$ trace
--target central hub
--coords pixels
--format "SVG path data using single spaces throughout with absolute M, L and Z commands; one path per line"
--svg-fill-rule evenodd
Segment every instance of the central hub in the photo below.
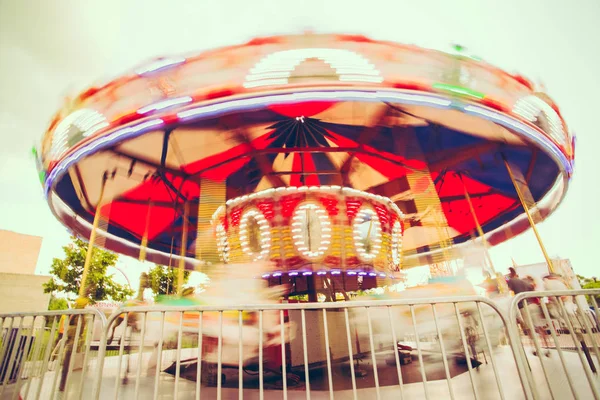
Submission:
M 212 221 L 220 256 L 225 263 L 238 263 L 256 261 L 272 261 L 278 270 L 273 274 L 304 275 L 320 275 L 345 273 L 349 275 L 385 276 L 401 268 L 402 252 L 403 215 L 396 205 L 388 198 L 353 189 L 336 186 L 303 186 L 271 189 L 229 200 L 214 213 Z

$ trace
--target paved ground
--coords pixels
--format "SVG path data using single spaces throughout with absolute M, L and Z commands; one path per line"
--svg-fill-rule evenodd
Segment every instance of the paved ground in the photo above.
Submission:
M 210 399 L 217 399 L 217 389 L 182 378 L 175 385 L 175 377 L 166 373 L 161 373 L 157 382 L 153 370 L 148 371 L 144 366 L 147 362 L 146 357 L 142 361 L 142 372 L 138 383 L 135 378 L 138 359 L 132 355 L 132 370 L 129 381 L 126 385 L 116 384 L 117 358 L 107 359 L 101 389 L 101 399 L 121 398 L 125 399 L 134 398 L 137 390 L 139 398 L 154 398 L 156 382 L 159 387 L 157 398 L 162 399 L 174 398 L 181 399 L 196 398 L 196 389 L 200 389 L 201 398 Z M 473 371 L 473 382 L 468 372 L 461 373 L 450 380 L 429 380 L 425 385 L 421 382 L 408 383 L 401 386 L 396 383 L 390 386 L 382 386 L 379 391 L 381 399 L 424 398 L 426 389 L 429 398 L 438 400 L 450 398 L 449 384 L 456 399 L 473 399 L 475 389 L 480 399 L 501 399 L 489 355 L 488 363 Z M 574 397 L 557 352 L 552 349 L 550 357 L 539 358 L 532 355 L 529 349 L 528 358 L 532 373 L 535 377 L 536 386 L 542 399 L 552 398 L 540 363 L 543 362 L 555 399 L 569 399 Z M 520 399 L 524 396 L 509 347 L 499 347 L 494 353 L 499 378 L 505 399 Z M 565 351 L 563 355 L 570 374 L 574 389 L 581 399 L 594 398 L 577 353 Z M 84 399 L 89 397 L 93 380 L 90 372 L 84 376 L 79 371 L 73 373 L 69 392 L 75 399 L 77 394 L 82 393 Z M 334 374 L 335 399 L 349 399 L 353 397 L 351 381 L 347 374 Z M 52 383 L 56 376 L 54 372 L 45 373 L 40 399 L 50 398 Z M 328 385 L 319 385 L 315 383 L 310 392 L 310 399 L 329 398 Z M 298 387 L 288 389 L 288 399 L 304 399 L 308 397 L 304 387 Z M 359 388 L 363 385 L 358 383 L 357 398 L 376 398 L 376 388 Z M 221 399 L 235 399 L 239 397 L 238 388 L 221 388 Z M 270 386 L 264 390 L 264 398 L 282 398 L 282 390 Z M 40 382 L 39 378 L 31 379 L 27 398 L 34 398 Z M 259 389 L 245 388 L 242 393 L 246 399 L 260 398 Z M 372 380 L 372 370 L 370 365 L 366 364 L 365 369 L 371 372 L 365 379 Z M 600 381 L 598 375 L 593 375 L 592 380 L 600 387 Z M 383 367 L 378 361 L 378 370 L 384 375 Z M 182 354 L 182 358 L 193 356 L 193 351 L 188 354 Z M 21 395 L 25 393 L 28 387 L 22 386 Z M 5 391 L 2 398 L 10 398 Z M 337 382 L 341 379 L 349 382 Z M 381 384 L 390 384 L 382 380 Z M 405 376 L 405 368 L 401 373 Z

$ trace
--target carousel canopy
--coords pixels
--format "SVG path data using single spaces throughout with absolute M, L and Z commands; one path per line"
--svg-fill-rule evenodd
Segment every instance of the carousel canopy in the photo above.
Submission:
M 258 39 L 246 44 L 192 56 L 157 59 L 116 80 L 88 90 L 66 104 L 54 118 L 41 144 L 39 169 L 50 206 L 60 220 L 81 236 L 88 237 L 97 208 L 105 222 L 100 228 L 107 248 L 136 257 L 142 244 L 147 247 L 149 260 L 165 264 L 170 253 L 194 257 L 202 181 L 225 185 L 225 200 L 281 186 L 311 186 L 332 185 L 348 187 L 390 198 L 407 217 L 403 247 L 407 266 L 438 250 L 442 242 L 457 246 L 476 235 L 476 225 L 464 192 L 469 193 L 475 215 L 493 245 L 524 231 L 523 211 L 504 162 L 509 162 L 537 204 L 537 219 L 543 219 L 555 209 L 565 193 L 573 162 L 572 140 L 555 104 L 527 81 L 470 58 L 352 36 L 314 35 Z M 418 202 L 429 197 L 439 199 L 444 221 L 440 230 L 440 221 Z

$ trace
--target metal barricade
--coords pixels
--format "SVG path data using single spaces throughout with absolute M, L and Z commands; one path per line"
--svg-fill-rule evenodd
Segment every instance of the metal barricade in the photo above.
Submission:
M 491 300 L 479 297 L 450 298 L 293 304 L 249 305 L 222 307 L 138 307 L 122 309 L 109 317 L 100 343 L 92 390 L 92 399 L 143 398 L 261 398 L 365 398 L 370 395 L 379 398 L 532 398 L 525 362 L 513 349 L 518 349 L 516 331 L 509 329 L 506 314 Z M 111 339 L 113 328 L 121 325 L 120 339 Z M 502 345 L 502 337 L 506 338 L 508 345 Z
M 0 399 L 41 399 L 53 398 L 60 392 L 77 393 L 77 398 L 81 398 L 86 377 L 91 359 L 90 348 L 93 336 L 105 331 L 106 318 L 98 310 L 72 310 L 0 314 L 0 327 L 2 333 L 0 337 Z M 74 371 L 78 371 L 79 379 L 73 379 Z
M 593 295 L 600 295 L 600 290 L 533 292 L 498 300 L 476 297 L 225 306 L 189 307 L 140 307 L 120 309 L 107 319 L 95 309 L 0 315 L 2 330 L 0 350 L 0 398 L 26 399 L 209 398 L 355 398 L 408 398 L 495 399 L 598 398 L 599 337 L 598 312 Z M 593 312 L 572 306 L 572 297 L 592 294 Z
M 586 399 L 591 398 L 600 399 L 600 380 L 598 372 L 600 358 L 599 349 L 600 339 L 597 304 L 594 296 L 600 295 L 600 289 L 592 290 L 570 290 L 521 293 L 514 298 L 511 304 L 509 315 L 511 322 L 510 327 L 514 337 L 519 338 L 518 351 L 523 362 L 527 364 L 526 373 L 532 394 L 535 399 L 555 398 L 560 399 Z M 594 313 L 589 309 L 582 309 L 581 305 L 587 305 L 584 295 L 589 295 Z M 584 298 L 577 301 L 578 295 Z

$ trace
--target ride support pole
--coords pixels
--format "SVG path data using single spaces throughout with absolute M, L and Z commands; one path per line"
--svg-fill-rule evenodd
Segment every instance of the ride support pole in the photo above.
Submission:
M 146 250 L 148 241 L 149 229 L 150 220 L 152 207 L 153 205 L 152 201 L 150 200 L 148 204 L 148 208 L 147 211 L 144 231 L 140 247 L 139 260 L 139 261 L 144 262 L 146 257 Z
M 90 264 L 94 247 L 94 243 L 96 239 L 96 232 L 99 224 L 101 213 L 102 203 L 104 192 L 105 187 L 107 179 L 106 171 L 103 176 L 102 181 L 99 198 L 96 208 L 92 227 L 89 239 L 88 247 L 84 264 L 83 272 L 80 284 L 79 295 L 81 298 L 85 297 L 86 285 L 87 278 Z
M 478 233 L 479 237 L 481 237 L 485 250 L 485 255 L 494 276 L 496 275 L 496 271 L 494 267 L 493 263 L 488 250 L 489 248 L 489 244 L 485 236 L 480 223 L 476 214 L 472 203 L 471 198 L 465 185 L 461 174 L 459 176 L 462 182 L 465 195 L 465 199 L 466 199 Z
M 185 259 L 187 247 L 187 239 L 188 217 L 188 205 L 186 202 L 184 205 L 183 227 L 181 248 L 180 253 L 179 268 L 178 272 L 177 287 L 177 292 L 178 296 L 182 296 L 182 291 L 184 276 L 185 263 Z
M 538 242 L 545 259 L 547 263 L 548 267 L 550 273 L 555 273 L 554 268 L 550 258 L 542 241 L 538 231 L 535 223 L 531 215 L 529 208 L 526 203 L 522 192 L 516 180 L 512 170 L 505 156 L 503 154 L 503 159 L 510 178 L 514 186 L 519 199 L 522 206 L 525 212 L 531 227 Z

